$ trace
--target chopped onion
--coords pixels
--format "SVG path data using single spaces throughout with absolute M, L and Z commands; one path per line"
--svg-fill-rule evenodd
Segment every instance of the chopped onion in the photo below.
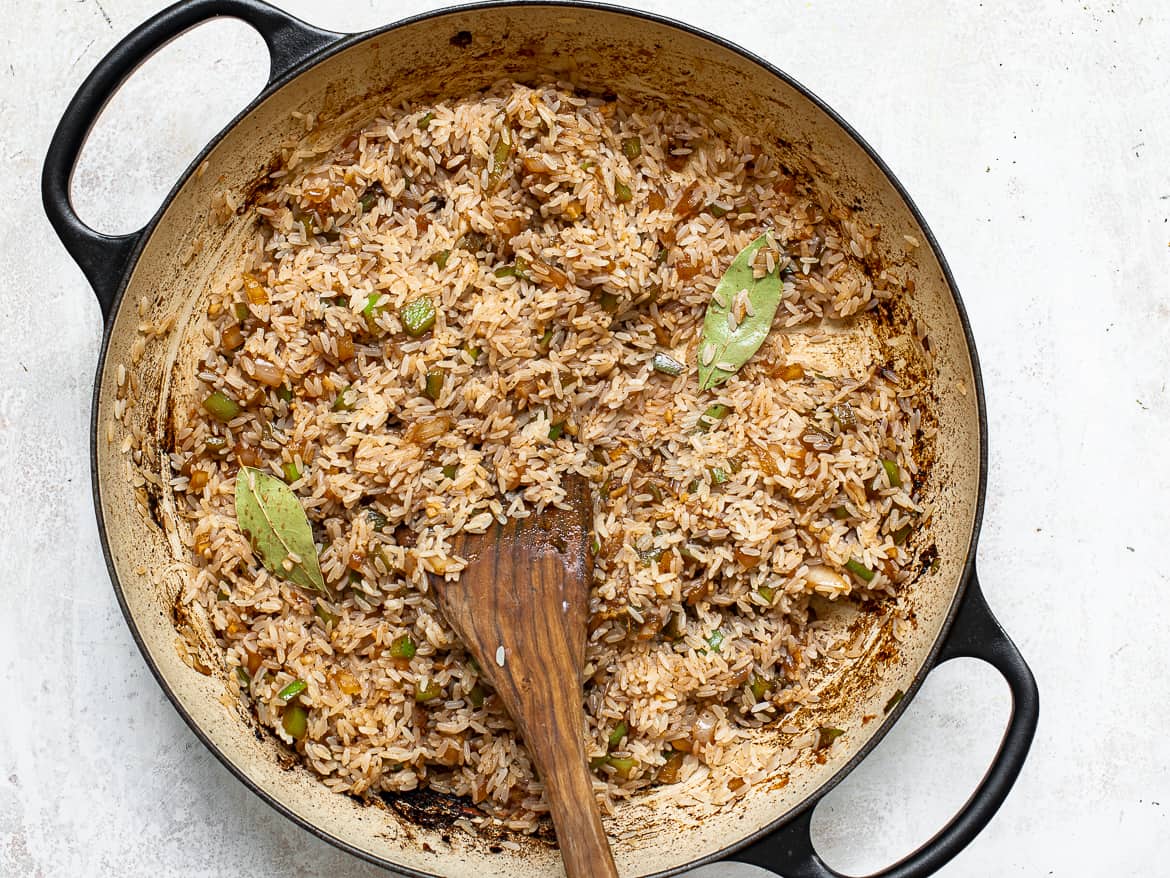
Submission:
M 260 382 L 270 387 L 276 387 L 281 386 L 284 382 L 284 374 L 282 370 L 274 364 L 267 360 L 258 357 L 254 362 L 252 373 L 253 377 Z
M 693 736 L 697 742 L 706 744 L 712 741 L 717 723 L 717 719 L 714 714 L 709 711 L 705 711 L 698 716 L 695 722 L 693 729 Z
M 816 592 L 828 596 L 833 596 L 848 592 L 850 588 L 849 582 L 839 573 L 823 565 L 810 566 L 805 578 L 813 587 Z
M 451 419 L 444 415 L 438 417 L 421 419 L 410 426 L 407 431 L 406 438 L 410 441 L 420 444 L 432 443 L 451 429 Z

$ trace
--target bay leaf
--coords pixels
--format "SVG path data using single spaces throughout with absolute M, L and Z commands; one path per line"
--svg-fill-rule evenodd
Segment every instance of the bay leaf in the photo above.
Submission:
M 321 570 L 310 523 L 303 507 L 294 492 L 281 480 L 256 468 L 240 467 L 236 482 L 236 511 L 238 523 L 265 567 L 274 574 L 303 587 L 328 594 Z M 299 561 L 290 560 L 290 553 L 298 557 Z
M 783 288 L 779 260 L 774 271 L 759 278 L 754 277 L 752 262 L 757 252 L 769 242 L 770 232 L 765 232 L 748 244 L 734 259 L 719 282 L 707 308 L 697 351 L 700 390 L 706 390 L 726 381 L 756 353 L 768 335 L 782 295 Z M 737 295 L 745 289 L 751 304 L 751 314 L 745 313 L 735 329 L 730 328 L 729 313 Z

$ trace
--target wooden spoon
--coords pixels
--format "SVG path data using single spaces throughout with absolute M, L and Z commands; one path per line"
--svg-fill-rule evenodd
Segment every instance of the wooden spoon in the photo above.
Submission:
M 483 535 L 460 534 L 454 538 L 453 551 L 469 560 L 457 583 L 430 577 L 440 608 L 481 667 L 484 678 L 494 687 L 515 722 L 544 785 L 568 878 L 616 878 L 617 872 L 603 827 L 585 756 L 582 681 L 592 562 L 585 543 L 592 517 L 592 504 L 586 480 L 572 475 L 565 482 L 568 509 L 549 507 L 541 514 L 497 524 Z

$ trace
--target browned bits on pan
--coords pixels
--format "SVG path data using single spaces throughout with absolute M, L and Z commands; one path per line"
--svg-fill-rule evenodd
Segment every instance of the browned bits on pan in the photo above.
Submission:
M 352 336 L 344 335 L 337 338 L 336 344 L 337 348 L 337 359 L 344 362 L 351 360 L 355 354 L 355 346 Z
M 692 279 L 702 271 L 702 265 L 698 263 L 693 263 L 689 261 L 682 261 L 675 264 L 675 269 L 680 280 L 688 280 Z
M 647 203 L 649 208 L 656 211 L 663 210 L 666 206 L 666 201 L 662 194 L 657 190 L 652 190 L 647 197 Z

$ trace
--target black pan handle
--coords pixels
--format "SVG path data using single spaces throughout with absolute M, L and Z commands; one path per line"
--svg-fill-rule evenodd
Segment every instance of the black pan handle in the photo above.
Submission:
M 259 32 L 268 48 L 271 62 L 266 89 L 321 49 L 339 40 L 343 35 L 317 29 L 259 0 L 182 0 L 149 19 L 124 38 L 97 65 L 70 102 L 51 140 L 42 175 L 42 198 L 47 215 L 65 247 L 83 271 L 95 291 L 104 316 L 108 321 L 125 271 L 145 230 L 122 235 L 106 235 L 93 230 L 80 219 L 73 207 L 70 194 L 71 178 L 80 152 L 93 125 L 109 99 L 136 68 L 167 43 L 198 24 L 222 16 L 239 18 Z
M 1039 714 L 1039 695 L 1035 680 L 1023 657 L 991 613 L 973 572 L 956 618 L 933 668 L 956 657 L 976 657 L 996 667 L 1008 682 L 1012 697 L 1012 711 L 1008 726 L 993 763 L 971 798 L 951 821 L 927 843 L 902 861 L 876 874 L 872 878 L 921 878 L 932 875 L 950 861 L 983 830 L 1006 798 L 1023 765 L 1036 730 Z M 774 832 L 731 854 L 727 859 L 753 864 L 788 878 L 845 878 L 825 864 L 814 848 L 811 837 L 811 820 L 815 804 Z

